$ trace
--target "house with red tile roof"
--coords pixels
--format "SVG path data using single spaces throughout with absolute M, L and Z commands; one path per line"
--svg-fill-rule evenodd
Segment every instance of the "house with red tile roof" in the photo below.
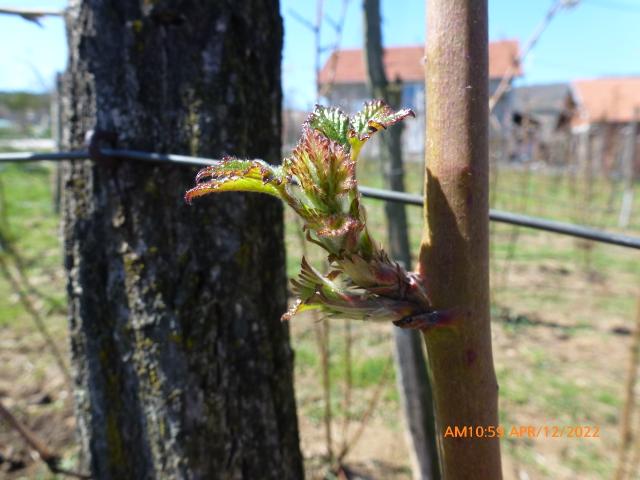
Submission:
M 387 47 L 384 52 L 384 63 L 388 82 L 402 81 L 402 104 L 413 109 L 417 115 L 416 119 L 405 122 L 405 152 L 419 154 L 423 151 L 424 113 L 425 98 L 424 93 L 424 77 L 425 71 L 424 46 Z M 367 92 L 367 74 L 362 49 L 347 49 L 334 52 L 325 63 L 320 73 L 319 80 L 322 96 L 326 98 L 328 104 L 340 106 L 350 112 L 357 111 L 369 96 Z M 511 71 L 514 77 L 522 76 L 522 70 L 518 63 L 519 45 L 517 40 L 503 40 L 489 43 L 489 70 L 490 94 L 494 91 L 504 76 Z M 494 109 L 494 117 L 498 120 L 498 124 L 508 127 L 511 123 L 511 93 L 507 92 Z
M 610 124 L 626 124 L 634 121 L 637 116 L 636 110 L 640 110 L 640 76 L 636 77 L 615 77 L 573 81 L 572 85 L 578 105 L 577 113 L 574 118 L 574 126 L 580 126 L 605 123 Z
M 572 86 L 577 105 L 577 109 L 573 119 L 573 129 L 579 141 L 585 142 L 583 148 L 589 152 L 588 156 L 594 167 L 607 172 L 620 172 L 624 170 L 623 164 L 630 158 L 637 178 L 640 174 L 640 128 L 636 125 L 640 120 L 640 76 L 634 77 L 612 77 L 573 81 Z

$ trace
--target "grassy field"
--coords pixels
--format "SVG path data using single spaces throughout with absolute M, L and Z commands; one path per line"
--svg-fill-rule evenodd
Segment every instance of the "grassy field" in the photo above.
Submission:
M 618 429 L 630 336 L 639 293 L 640 254 L 635 251 L 581 242 L 574 239 L 502 225 L 492 225 L 492 264 L 493 338 L 500 393 L 501 421 L 505 426 L 593 425 L 600 428 L 600 438 L 504 438 L 505 478 L 556 479 L 611 478 L 619 439 Z M 330 326 L 330 364 L 333 447 L 336 452 L 346 442 L 351 448 L 345 462 L 375 478 L 411 478 L 392 360 L 391 326 L 333 321 Z M 39 332 L 4 274 L 0 277 L 0 398 L 72 463 L 75 455 L 71 396 Z M 66 349 L 64 306 L 65 288 L 59 236 L 59 219 L 52 206 L 51 164 L 0 166 L 2 204 L 0 224 L 20 253 L 23 270 L 36 294 L 29 294 L 60 349 Z M 495 180 L 492 203 L 495 208 L 615 229 L 621 193 L 620 187 L 601 180 L 586 188 L 580 179 L 523 169 L 501 169 Z M 317 338 L 319 324 L 308 316 L 291 323 L 292 341 L 296 354 L 296 386 L 303 447 L 310 479 L 321 475 L 326 448 L 321 372 Z M 43 467 L 34 464 L 16 436 L 0 424 L 0 455 L 26 459 L 30 469 L 17 470 L 10 478 L 50 478 Z M 287 212 L 288 275 L 296 275 L 303 249 L 294 216 Z M 372 227 L 378 240 L 384 243 L 386 225 L 382 202 L 365 199 Z M 359 168 L 362 185 L 382 187 L 381 167 L 370 158 Z M 408 207 L 413 253 L 417 253 L 422 219 L 419 207 Z M 422 177 L 421 168 L 415 164 L 407 165 L 407 190 L 419 194 Z M 627 233 L 640 235 L 640 215 L 637 207 Z M 0 251 L 14 277 L 21 279 L 11 257 Z M 308 246 L 310 258 L 320 266 L 322 258 L 314 248 Z M 357 443 L 352 440 L 357 436 L 364 416 L 367 420 Z M 11 465 L 6 461 L 0 464 L 0 478 Z M 350 350 L 345 337 L 347 329 L 351 332 Z
M 640 254 L 632 250 L 593 244 L 552 234 L 498 224 L 492 224 L 492 262 L 493 338 L 497 373 L 500 386 L 501 422 L 506 426 L 594 425 L 600 427 L 600 437 L 587 439 L 565 438 L 541 439 L 503 438 L 506 478 L 610 478 L 614 468 L 619 437 L 618 428 L 628 352 L 629 335 L 639 294 Z M 581 179 L 521 169 L 503 169 L 493 178 L 492 207 L 615 230 L 622 189 L 603 180 L 590 185 L 591 199 L 585 204 L 586 187 Z M 363 471 L 373 472 L 376 478 L 410 478 L 407 455 L 383 446 L 403 442 L 393 369 L 383 378 L 384 389 L 378 409 L 367 425 L 372 435 L 364 435 L 350 457 Z M 304 360 L 297 363 L 299 401 L 303 422 L 316 428 L 302 440 L 307 450 L 319 455 L 324 451 L 322 396 L 318 389 L 306 391 L 303 384 L 321 386 L 312 318 L 292 324 L 295 349 Z M 390 327 L 354 325 L 353 372 L 365 369 L 369 383 L 353 394 L 355 410 L 371 397 L 392 355 Z M 335 437 L 341 439 L 341 424 L 344 420 L 344 325 L 333 321 L 331 337 L 334 426 Z M 302 249 L 294 216 L 288 212 L 287 230 L 288 273 L 295 276 Z M 377 238 L 384 243 L 386 227 L 382 202 L 364 200 Z M 378 163 L 369 159 L 359 173 L 362 185 L 384 187 Z M 408 207 L 413 254 L 418 253 L 422 216 L 420 208 Z M 422 173 L 420 165 L 408 164 L 407 169 L 407 191 L 421 193 Z M 640 234 L 640 216 L 637 209 L 627 233 Z M 309 255 L 320 266 L 322 258 L 312 250 Z M 359 414 L 349 411 L 353 423 L 358 424 Z

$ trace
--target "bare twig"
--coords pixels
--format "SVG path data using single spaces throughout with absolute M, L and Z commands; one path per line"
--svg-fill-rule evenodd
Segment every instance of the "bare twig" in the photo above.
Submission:
M 9 239 L 5 229 L 0 224 L 0 252 L 4 253 L 11 261 L 16 272 L 18 278 L 17 282 L 25 292 L 35 297 L 50 304 L 53 310 L 62 314 L 65 310 L 64 305 L 56 299 L 42 292 L 32 284 L 26 271 L 26 262 L 20 253 L 15 247 L 10 239 Z
M 321 357 L 321 365 L 324 403 L 325 408 L 324 413 L 325 437 L 327 453 L 328 463 L 332 465 L 334 456 L 333 447 L 332 422 L 331 394 L 330 371 L 330 353 L 329 348 L 330 326 L 326 318 L 316 323 L 316 336 Z
M 316 311 L 310 311 L 315 331 L 317 346 L 321 361 L 320 365 L 321 369 L 323 391 L 324 413 L 323 420 L 325 428 L 325 444 L 328 463 L 331 464 L 334 456 L 333 447 L 332 420 L 331 397 L 330 366 L 329 333 L 329 325 L 326 319 L 321 319 Z M 309 258 L 306 240 L 304 234 L 303 226 L 300 217 L 296 216 L 295 221 L 297 225 L 296 231 L 300 244 L 303 258 Z
M 508 285 L 509 275 L 512 263 L 515 257 L 520 235 L 521 228 L 517 226 L 512 226 L 509 238 L 506 257 L 505 260 L 502 275 L 502 284 L 505 289 Z M 531 159 L 526 163 L 524 172 L 522 173 L 520 190 L 525 193 L 520 198 L 519 213 L 526 214 L 528 205 L 528 193 L 530 189 L 531 171 Z
M 19 283 L 14 277 L 4 257 L 0 254 L 0 270 L 3 274 L 16 294 L 25 309 L 31 317 L 36 327 L 43 337 L 47 345 L 54 357 L 56 362 L 68 385 L 73 384 L 70 374 L 62 355 L 55 342 L 48 330 L 40 314 L 31 300 L 28 293 L 21 287 Z
M 298 21 L 310 30 L 315 31 L 316 27 L 316 25 L 312 22 L 299 13 L 293 9 L 289 9 L 289 13 L 292 17 Z
M 315 77 L 316 81 L 316 103 L 319 102 L 321 96 L 326 96 L 332 88 L 335 81 L 339 48 L 341 43 L 344 24 L 345 23 L 347 10 L 350 0 L 343 0 L 341 12 L 338 22 L 323 14 L 324 10 L 324 0 L 317 0 L 316 7 L 316 17 L 314 22 L 306 18 L 294 10 L 289 10 L 290 15 L 308 29 L 314 34 L 315 53 L 314 60 Z M 331 73 L 329 82 L 322 86 L 320 84 L 321 59 L 323 52 L 331 50 L 329 58 L 331 63 L 330 68 Z M 324 19 L 334 30 L 336 35 L 334 43 L 327 47 L 323 47 L 321 43 L 322 24 Z
M 37 452 L 40 458 L 47 466 L 52 473 L 74 477 L 80 479 L 91 479 L 90 475 L 88 475 L 68 470 L 59 466 L 61 456 L 49 449 L 40 438 L 25 425 L 20 422 L 0 401 L 0 417 L 4 419 L 7 424 L 18 433 L 31 448 Z
M 624 179 L 625 186 L 619 215 L 618 224 L 619 228 L 628 228 L 630 223 L 632 211 L 635 188 L 635 183 L 634 160 L 636 157 L 638 131 L 640 131 L 640 107 L 637 106 L 634 110 L 634 120 L 627 126 L 628 135 L 623 154 L 622 174 Z
M 43 26 L 40 21 L 42 17 L 49 16 L 63 16 L 65 11 L 59 10 L 35 9 L 31 9 L 7 7 L 2 7 L 0 10 L 0 14 L 13 15 L 21 17 L 25 20 L 32 22 L 39 26 Z
M 315 67 L 316 89 L 316 102 L 319 102 L 320 88 L 319 80 L 320 76 L 322 47 L 321 42 L 322 22 L 323 18 L 324 4 L 324 0 L 316 0 L 316 16 L 314 32 L 315 38 Z
M 625 390 L 625 402 L 620 423 L 621 435 L 621 439 L 618 463 L 615 475 L 615 480 L 624 480 L 629 472 L 633 472 L 633 464 L 637 464 L 637 458 L 640 451 L 640 441 L 636 447 L 636 453 L 632 460 L 630 469 L 628 463 L 630 450 L 633 442 L 633 435 L 631 427 L 632 419 L 636 405 L 636 388 L 638 372 L 638 364 L 640 360 L 640 296 L 639 298 L 634 332 L 631 341 L 629 361 L 627 372 L 627 378 Z
M 529 39 L 519 55 L 515 58 L 503 76 L 498 86 L 491 97 L 489 103 L 489 113 L 491 113 L 499 101 L 509 88 L 511 81 L 517 72 L 519 67 L 538 41 L 543 33 L 549 25 L 554 16 L 563 8 L 575 6 L 580 0 L 557 0 L 548 11 L 542 21 Z
M 10 234 L 8 211 L 3 181 L 0 178 L 0 254 L 6 255 L 12 262 L 23 288 L 32 295 L 49 303 L 57 309 L 62 310 L 63 306 L 59 301 L 41 292 L 30 283 L 26 270 L 26 264 L 20 253 L 16 248 Z
M 337 457 L 336 461 L 338 465 L 342 464 L 343 460 L 351 450 L 358 442 L 364 431 L 374 411 L 375 411 L 385 386 L 389 378 L 390 367 L 393 363 L 391 359 L 385 364 L 385 365 L 377 385 L 369 402 L 359 421 L 359 427 L 349 441 L 349 442 L 345 444 Z
M 630 463 L 629 464 L 628 472 L 631 474 L 638 473 L 638 468 L 640 464 L 640 442 L 636 437 L 635 445 Z M 636 420 L 639 424 L 640 421 Z M 636 436 L 637 438 L 637 431 Z
M 335 42 L 332 47 L 332 51 L 330 55 L 330 81 L 321 87 L 320 86 L 318 77 L 318 88 L 319 95 L 328 96 L 333 88 L 337 71 L 337 67 L 339 56 L 339 49 L 342 39 L 342 34 L 349 2 L 351 0 L 343 0 L 341 14 L 338 22 L 331 22 L 336 34 Z
M 311 316 L 314 324 L 314 328 L 318 350 L 321 360 L 320 364 L 321 368 L 323 391 L 324 413 L 323 420 L 325 428 L 325 444 L 328 463 L 331 464 L 334 456 L 333 447 L 332 420 L 331 397 L 330 366 L 329 333 L 329 325 L 326 319 L 322 320 L 316 311 L 311 311 Z M 303 258 L 308 258 L 308 250 L 301 219 L 296 215 L 295 220 L 297 225 L 296 232 L 298 235 Z
M 353 337 L 351 320 L 345 320 L 345 331 L 344 335 L 345 339 L 345 356 L 344 360 L 345 368 L 345 379 L 343 405 L 344 415 L 342 433 L 342 445 L 341 450 L 346 449 L 347 441 L 349 430 L 352 393 L 352 351 Z

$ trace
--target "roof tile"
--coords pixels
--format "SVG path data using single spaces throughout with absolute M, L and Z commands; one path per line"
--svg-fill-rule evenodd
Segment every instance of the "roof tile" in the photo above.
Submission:
M 626 123 L 635 119 L 635 110 L 640 108 L 640 77 L 615 77 L 586 80 L 580 80 L 572 82 L 579 107 L 579 116 L 576 120 L 576 124 L 581 124 L 601 121 Z
M 334 83 L 338 84 L 359 83 L 365 83 L 367 76 L 365 70 L 363 54 L 361 49 L 345 49 L 333 53 L 326 62 L 320 73 L 320 84 Z M 424 46 L 419 46 L 392 47 L 385 49 L 384 60 L 387 78 L 392 81 L 398 78 L 405 82 L 424 81 L 424 68 L 423 64 Z M 503 40 L 489 43 L 489 78 L 501 78 L 517 59 L 519 48 L 518 40 Z M 519 76 L 523 73 L 519 65 L 514 75 Z

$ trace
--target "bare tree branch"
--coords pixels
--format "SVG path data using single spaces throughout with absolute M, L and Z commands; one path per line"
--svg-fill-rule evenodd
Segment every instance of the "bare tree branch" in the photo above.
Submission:
M 65 11 L 61 10 L 35 9 L 31 9 L 8 7 L 2 7 L 0 10 L 0 14 L 20 16 L 25 20 L 32 22 L 39 26 L 43 26 L 40 21 L 42 17 L 49 16 L 63 16 Z
M 90 475 L 88 475 L 68 470 L 59 466 L 61 456 L 49 449 L 39 437 L 20 421 L 0 402 L 0 418 L 4 419 L 7 424 L 18 433 L 31 448 L 37 452 L 40 458 L 47 466 L 52 473 L 74 477 L 80 479 L 91 479 Z

